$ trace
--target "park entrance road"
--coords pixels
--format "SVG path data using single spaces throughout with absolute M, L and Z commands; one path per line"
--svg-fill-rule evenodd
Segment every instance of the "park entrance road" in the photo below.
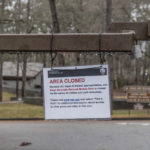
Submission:
M 93 121 L 88 121 L 0 121 L 0 150 L 150 150 L 150 121 Z M 21 143 L 24 146 L 20 146 Z

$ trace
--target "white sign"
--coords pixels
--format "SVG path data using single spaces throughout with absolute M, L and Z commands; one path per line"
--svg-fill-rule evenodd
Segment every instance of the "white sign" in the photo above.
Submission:
M 110 101 L 109 86 L 108 69 L 108 65 L 103 65 L 99 66 L 97 65 L 95 66 L 80 66 L 74 67 L 52 68 L 54 69 L 47 68 L 43 69 L 44 83 L 45 115 L 45 119 L 68 119 L 101 118 L 110 118 Z

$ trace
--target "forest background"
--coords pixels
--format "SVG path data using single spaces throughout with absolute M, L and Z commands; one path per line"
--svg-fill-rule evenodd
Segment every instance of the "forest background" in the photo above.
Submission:
M 25 0 L 0 0 L 0 34 L 47 34 L 55 32 L 66 33 L 100 33 L 107 32 L 109 28 L 110 22 L 120 22 L 118 21 L 126 22 L 147 21 L 150 17 L 150 0 L 82 0 Z M 150 46 L 149 42 L 139 42 L 140 47 L 140 51 L 137 58 L 133 53 L 126 54 L 122 53 L 106 54 L 106 63 L 111 61 L 112 68 L 111 73 L 113 77 L 113 86 L 116 90 L 126 85 L 150 85 L 150 49 L 149 51 Z M 23 75 L 22 80 L 23 82 L 22 93 L 23 98 L 25 94 L 26 70 L 27 62 L 39 62 L 43 63 L 43 67 L 47 67 L 51 66 L 51 53 L 36 53 L 12 54 L 0 53 L 0 69 L 2 73 L 2 65 L 4 61 L 10 61 L 18 63 L 23 61 Z M 91 65 L 100 63 L 100 58 L 98 53 L 59 53 L 56 58 L 54 62 L 54 66 L 58 66 Z M 0 72 L 0 85 L 1 83 L 2 75 Z M 1 92 L 1 86 L 0 89 Z

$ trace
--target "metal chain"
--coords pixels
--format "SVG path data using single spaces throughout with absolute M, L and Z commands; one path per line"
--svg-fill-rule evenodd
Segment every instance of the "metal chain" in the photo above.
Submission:
M 99 34 L 99 52 L 100 64 L 103 64 L 105 61 L 105 53 L 101 51 L 101 34 Z
M 51 69 L 53 69 L 53 64 L 55 59 L 57 55 L 57 52 L 53 52 L 53 38 L 54 40 L 53 29 L 52 31 L 52 35 L 50 41 L 50 49 L 51 63 Z M 54 55 L 53 56 L 53 54 L 54 54 Z

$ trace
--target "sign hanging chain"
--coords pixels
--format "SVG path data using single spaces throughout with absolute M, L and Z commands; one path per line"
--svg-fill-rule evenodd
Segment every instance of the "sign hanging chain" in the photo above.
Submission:
M 99 54 L 100 60 L 100 64 L 103 64 L 105 61 L 105 54 L 101 52 L 101 34 L 99 34 Z
M 51 56 L 50 54 L 51 58 L 51 69 L 53 69 L 53 64 L 55 59 L 57 55 L 57 52 L 53 52 L 53 43 L 54 39 L 53 41 L 54 37 L 53 31 L 52 29 L 52 34 L 50 40 L 50 52 Z M 53 56 L 53 54 L 54 54 L 54 55 Z

